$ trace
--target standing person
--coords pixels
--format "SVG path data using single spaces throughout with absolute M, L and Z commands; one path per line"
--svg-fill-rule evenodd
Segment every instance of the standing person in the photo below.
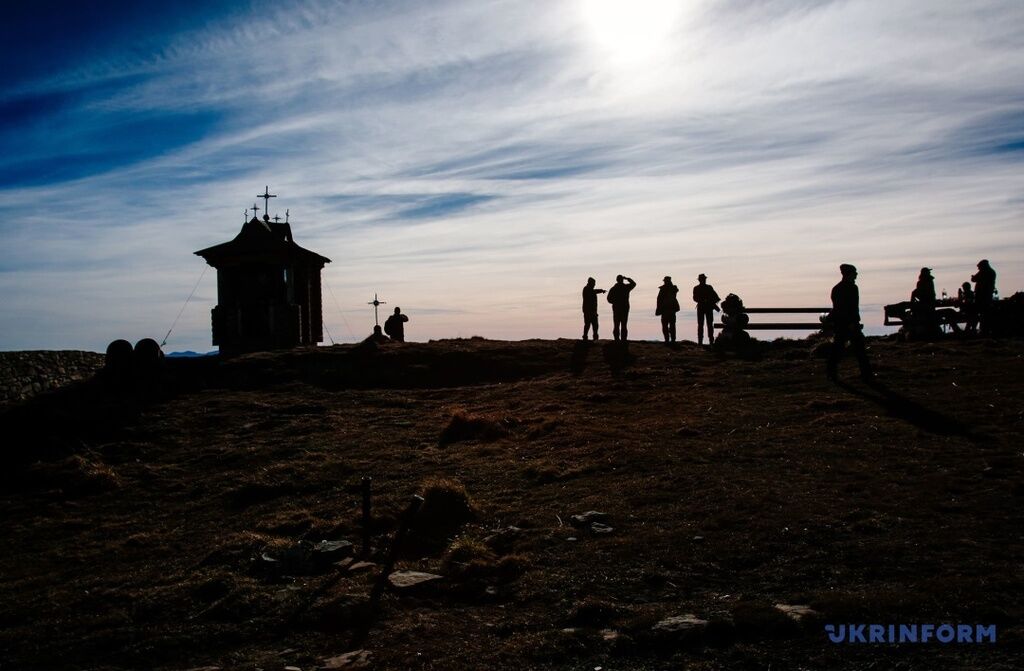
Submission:
M 864 335 L 859 312 L 859 290 L 855 282 L 857 275 L 857 269 L 852 264 L 841 264 L 840 269 L 843 279 L 834 286 L 831 292 L 832 307 L 831 318 L 834 330 L 833 343 L 827 362 L 827 378 L 833 381 L 837 380 L 837 367 L 848 342 L 856 357 L 860 368 L 862 378 L 869 381 L 873 376 L 866 352 Z
M 593 340 L 598 341 L 598 325 L 597 294 L 605 293 L 605 289 L 595 289 L 596 281 L 593 277 L 589 277 L 582 291 L 582 309 L 584 321 L 583 341 L 588 340 L 588 333 L 591 327 L 593 328 Z
M 384 332 L 388 334 L 394 341 L 400 342 L 404 342 L 404 323 L 408 321 L 408 317 L 401 313 L 400 307 L 395 307 L 392 315 L 385 321 L 384 328 Z
M 995 291 L 996 273 L 988 261 L 983 259 L 977 263 L 978 272 L 971 277 L 975 284 L 974 290 L 977 313 L 980 324 L 981 335 L 991 335 L 992 326 L 991 319 Z
M 714 331 L 713 326 L 714 312 L 720 310 L 718 305 L 720 298 L 712 286 L 706 283 L 707 276 L 701 272 L 698 276 L 698 284 L 693 289 L 693 297 L 697 310 L 698 332 L 698 345 L 703 343 L 705 323 L 708 331 L 709 344 L 714 344 Z
M 613 312 L 613 336 L 616 341 L 621 340 L 626 342 L 628 333 L 627 323 L 630 305 L 629 300 L 629 294 L 637 285 L 633 280 L 620 274 L 616 279 L 616 283 L 607 293 L 607 301 L 612 304 Z
M 663 335 L 666 343 L 676 341 L 676 313 L 681 309 L 677 297 L 679 288 L 672 284 L 671 276 L 664 276 L 663 284 L 659 289 L 655 315 L 660 315 Z
M 914 324 L 914 337 L 933 338 L 941 334 L 936 312 L 936 304 L 937 298 L 931 269 L 925 267 L 920 270 L 918 281 L 911 295 L 912 312 Z

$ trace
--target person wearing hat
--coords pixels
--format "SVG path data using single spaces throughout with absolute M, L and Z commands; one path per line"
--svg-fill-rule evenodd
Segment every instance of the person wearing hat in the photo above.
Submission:
M 843 278 L 831 291 L 832 310 L 830 314 L 830 319 L 834 329 L 833 342 L 826 364 L 827 378 L 833 381 L 837 380 L 837 372 L 838 364 L 844 353 L 848 342 L 858 362 L 862 378 L 869 380 L 874 377 L 867 357 L 865 341 L 859 311 L 859 290 L 855 282 L 858 270 L 851 264 L 843 264 L 839 266 Z
M 708 331 L 709 344 L 714 344 L 714 331 L 713 326 L 714 312 L 720 310 L 718 304 L 721 299 L 711 285 L 706 284 L 707 276 L 702 272 L 698 277 L 698 284 L 693 289 L 693 300 L 696 304 L 698 329 L 698 343 L 703 344 L 705 323 Z
M 913 329 L 915 337 L 924 338 L 933 338 L 941 334 L 936 312 L 936 292 L 931 268 L 921 268 L 916 286 L 911 295 L 911 307 L 913 318 Z
M 987 259 L 983 259 L 977 263 L 978 272 L 970 278 L 976 283 L 974 289 L 976 306 L 980 327 L 980 332 L 982 336 L 991 334 L 991 316 L 996 288 L 996 273 Z
M 629 301 L 629 294 L 637 285 L 633 280 L 620 274 L 616 279 L 616 283 L 607 293 L 607 301 L 612 304 L 613 312 L 613 336 L 616 341 L 621 340 L 626 342 L 628 333 L 627 325 L 630 306 Z
M 676 313 L 681 309 L 677 297 L 679 289 L 673 284 L 670 276 L 665 276 L 658 293 L 655 316 L 660 315 L 663 335 L 666 343 L 676 342 Z
M 593 341 L 598 340 L 598 321 L 597 294 L 605 293 L 605 289 L 595 289 L 596 281 L 593 277 L 590 277 L 582 291 L 582 307 L 584 322 L 583 341 L 587 340 L 589 331 L 592 326 L 593 332 Z

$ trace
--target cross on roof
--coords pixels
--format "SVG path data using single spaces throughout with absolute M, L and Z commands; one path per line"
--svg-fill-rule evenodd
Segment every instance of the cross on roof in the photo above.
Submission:
M 286 213 L 285 222 L 288 223 L 289 215 L 289 211 L 290 210 L 286 209 Z
M 257 212 L 260 208 L 257 207 L 255 203 L 254 204 L 251 208 L 248 209 L 252 209 L 254 214 L 253 216 L 255 217 L 257 216 L 256 214 Z
M 258 194 L 257 197 L 265 199 L 265 204 L 264 209 L 265 213 L 268 212 L 269 206 L 269 199 L 277 196 L 269 193 L 269 187 L 266 185 L 264 194 Z
M 280 221 L 280 217 L 276 215 L 273 217 L 273 221 L 276 223 L 278 223 Z

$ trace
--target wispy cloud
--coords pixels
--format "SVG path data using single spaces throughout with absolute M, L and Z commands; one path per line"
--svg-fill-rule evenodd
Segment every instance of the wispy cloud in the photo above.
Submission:
M 297 241 L 335 260 L 324 273 L 344 313 L 325 295 L 325 318 L 335 337 L 368 331 L 364 303 L 377 291 L 410 313 L 409 335 L 418 339 L 460 334 L 511 337 L 576 335 L 579 289 L 589 274 L 605 284 L 620 271 L 638 279 L 633 334 L 655 338 L 659 326 L 646 313 L 663 274 L 683 283 L 705 271 L 720 290 L 739 292 L 747 303 L 821 303 L 842 261 L 858 263 L 864 302 L 877 305 L 903 298 L 921 265 L 934 266 L 940 285 L 957 286 L 984 255 L 997 267 L 1003 292 L 1024 285 L 1024 197 L 1019 178 L 1024 145 L 1024 8 L 1011 0 L 964 2 L 757 0 L 684 3 L 663 44 L 636 60 L 593 38 L 593 10 L 585 0 L 445 2 L 262 2 L 167 10 L 153 18 L 127 7 L 94 18 L 72 11 L 77 33 L 46 10 L 12 16 L 10 31 L 24 34 L 1 62 L 16 75 L 0 87 L 0 289 L 4 294 L 0 347 L 103 347 L 112 338 L 162 335 L 203 269 L 192 251 L 233 237 L 258 190 L 270 183 L 281 217 L 288 207 Z M 205 350 L 215 286 L 212 271 L 175 331 L 173 349 Z

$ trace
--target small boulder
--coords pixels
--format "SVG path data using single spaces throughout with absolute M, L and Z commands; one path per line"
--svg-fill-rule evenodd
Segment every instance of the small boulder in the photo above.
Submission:
M 819 612 L 806 605 L 793 605 L 778 603 L 773 607 L 796 622 L 800 622 L 806 619 L 812 619 L 820 616 Z
M 597 522 L 592 522 L 590 526 L 590 532 L 594 535 L 609 535 L 614 531 L 613 527 Z
M 596 522 L 603 524 L 609 521 L 610 517 L 607 513 L 592 510 L 581 514 L 570 516 L 570 522 L 574 527 L 581 528 L 585 528 Z
M 360 649 L 329 658 L 325 659 L 323 664 L 320 668 L 321 671 L 352 671 L 369 668 L 371 660 L 371 652 L 368 650 Z
M 388 576 L 388 581 L 391 587 L 396 591 L 403 594 L 423 593 L 431 590 L 437 586 L 438 581 L 443 580 L 443 576 L 435 574 L 417 571 L 395 571 Z
M 320 571 L 327 569 L 330 565 L 352 555 L 354 551 L 353 543 L 346 541 L 331 541 L 323 540 L 313 546 L 312 551 L 312 562 L 315 570 Z
M 364 561 L 358 561 L 348 565 L 348 571 L 351 573 L 355 573 L 371 571 L 377 568 L 377 564 L 372 562 Z
M 705 631 L 709 622 L 692 614 L 684 614 L 663 619 L 652 627 L 651 633 L 656 641 L 663 644 L 672 646 L 683 645 L 696 645 L 701 643 Z

